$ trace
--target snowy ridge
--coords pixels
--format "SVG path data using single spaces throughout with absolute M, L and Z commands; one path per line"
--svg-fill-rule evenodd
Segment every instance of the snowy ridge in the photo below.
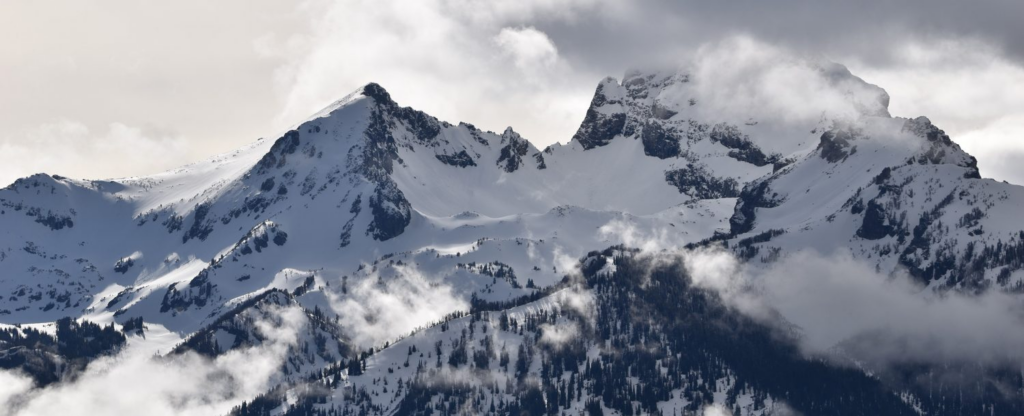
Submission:
M 282 308 L 300 310 L 305 323 L 272 390 L 258 403 L 275 412 L 361 411 L 366 414 L 415 414 L 423 409 L 501 414 L 518 410 L 600 414 L 696 413 L 715 405 L 742 415 L 782 414 L 788 407 L 830 413 L 841 392 L 801 390 L 750 365 L 741 346 L 755 342 L 782 373 L 796 368 L 815 381 L 850 383 L 852 394 L 878 404 L 874 414 L 917 414 L 907 403 L 934 411 L 950 404 L 905 393 L 902 399 L 863 374 L 801 360 L 756 325 L 689 286 L 682 266 L 653 263 L 632 249 L 652 251 L 719 245 L 758 268 L 802 250 L 847 250 L 885 274 L 906 270 L 932 292 L 1024 291 L 1024 227 L 1016 225 L 1024 188 L 980 178 L 976 161 L 926 118 L 891 118 L 886 93 L 833 64 L 813 64 L 827 86 L 848 102 L 809 121 L 750 117 L 718 111 L 692 72 L 628 72 L 621 83 L 609 77 L 600 83 L 578 132 L 569 142 L 539 150 L 510 127 L 499 134 L 466 123 L 452 124 L 396 103 L 383 87 L 370 83 L 273 139 L 159 175 L 104 181 L 82 181 L 41 174 L 19 180 L 0 193 L 0 323 L 43 324 L 67 316 L 108 324 L 143 321 L 184 340 L 176 353 L 190 350 L 212 357 L 231 349 L 259 346 L 262 337 L 254 322 L 274 321 Z M 691 331 L 708 334 L 702 341 L 679 335 Z M 736 336 L 719 329 L 740 326 Z

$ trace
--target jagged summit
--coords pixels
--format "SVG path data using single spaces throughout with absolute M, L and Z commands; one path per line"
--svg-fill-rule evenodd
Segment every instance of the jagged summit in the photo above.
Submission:
M 827 100 L 799 97 L 807 117 L 782 117 L 745 96 L 725 108 L 692 71 L 630 72 L 620 81 L 605 78 L 598 86 L 582 124 L 570 142 L 540 151 L 511 127 L 497 134 L 466 123 L 452 124 L 398 103 L 378 83 L 365 85 L 291 129 L 243 149 L 157 175 L 106 181 L 78 181 L 42 174 L 19 180 L 0 192 L 0 324 L 51 322 L 65 316 L 140 326 L 142 316 L 153 341 L 179 338 L 175 352 L 194 351 L 210 356 L 266 344 L 258 320 L 284 327 L 282 310 L 291 308 L 302 327 L 271 393 L 259 399 L 269 410 L 308 399 L 289 387 L 313 379 L 320 406 L 340 406 L 347 413 L 404 414 L 430 407 L 435 393 L 417 381 L 433 370 L 497 375 L 473 406 L 512 406 L 526 398 L 543 414 L 545 397 L 570 403 L 570 413 L 627 411 L 680 408 L 718 397 L 768 415 L 770 397 L 791 399 L 809 414 L 834 413 L 857 392 L 889 403 L 862 413 L 914 414 L 901 397 L 856 370 L 826 371 L 760 336 L 756 323 L 731 319 L 729 308 L 715 309 L 707 290 L 686 291 L 674 268 L 649 280 L 630 273 L 650 269 L 634 247 L 652 251 L 713 246 L 730 251 L 753 271 L 801 251 L 843 252 L 883 273 L 907 270 L 928 292 L 1000 290 L 1011 294 L 1024 291 L 1024 228 L 1018 223 L 1024 188 L 980 178 L 976 161 L 926 118 L 906 119 L 888 115 L 888 95 L 837 66 L 823 65 L 812 71 Z M 759 354 L 780 366 L 770 374 L 751 369 L 748 340 L 756 340 Z M 813 378 L 786 385 L 775 375 L 794 371 Z M 841 385 L 842 389 L 797 397 L 808 386 Z M 581 281 L 597 289 L 590 298 L 573 292 Z M 580 303 L 602 310 L 591 318 L 574 310 Z M 654 384 L 631 383 L 629 374 L 649 374 Z M 938 399 L 928 409 L 963 409 Z M 600 379 L 606 391 L 581 399 Z M 960 396 L 943 390 L 920 398 Z M 668 340 L 665 334 L 709 334 Z M 586 369 L 566 378 L 558 375 L 573 368 Z M 642 351 L 619 347 L 648 342 Z M 542 392 L 529 379 L 549 382 Z M 703 327 L 708 317 L 722 321 Z
M 394 102 L 391 98 L 389 93 L 380 85 L 374 82 L 370 82 L 361 88 L 363 95 L 375 99 L 379 104 L 388 105 L 394 105 Z
M 609 76 L 599 83 L 584 119 L 572 140 L 585 150 L 605 146 L 618 136 L 644 140 L 646 155 L 664 158 L 686 153 L 686 142 L 681 148 L 665 136 L 685 136 L 692 142 L 694 137 L 710 129 L 716 129 L 729 135 L 748 135 L 752 141 L 765 155 L 776 154 L 787 156 L 806 148 L 806 128 L 828 128 L 834 121 L 854 121 L 863 117 L 890 117 L 888 110 L 889 96 L 884 90 L 855 76 L 844 66 L 829 62 L 808 62 L 801 64 L 806 73 L 817 78 L 807 82 L 821 84 L 821 93 L 834 102 L 819 99 L 825 107 L 805 110 L 816 115 L 812 123 L 797 122 L 781 115 L 736 113 L 731 107 L 759 110 L 763 96 L 738 94 L 725 108 L 715 95 L 719 90 L 733 86 L 714 84 L 721 81 L 702 79 L 687 68 L 675 71 L 653 71 L 631 70 L 626 72 L 621 82 Z
M 539 150 L 510 127 L 498 134 L 465 123 L 451 124 L 397 103 L 379 84 L 369 83 L 272 141 L 259 142 L 241 151 L 151 177 L 81 183 L 38 174 L 0 191 L 0 223 L 7 248 L 0 252 L 0 267 L 14 275 L 30 270 L 76 277 L 51 288 L 34 288 L 11 279 L 0 288 L 18 296 L 13 308 L 27 308 L 19 320 L 43 319 L 67 313 L 155 311 L 177 330 L 188 330 L 241 296 L 271 287 L 287 287 L 287 277 L 326 267 L 340 274 L 387 253 L 421 253 L 508 239 L 555 245 L 576 255 L 618 239 L 595 231 L 615 220 L 637 227 L 666 228 L 682 244 L 714 237 L 748 245 L 747 237 L 787 232 L 758 243 L 780 253 L 843 234 L 886 267 L 912 266 L 937 280 L 922 236 L 913 242 L 920 254 L 910 255 L 915 225 L 927 211 L 926 229 L 940 211 L 963 217 L 972 211 L 967 207 L 921 210 L 946 196 L 924 179 L 941 176 L 961 191 L 989 204 L 993 213 L 1020 192 L 979 180 L 976 162 L 928 120 L 891 118 L 885 109 L 888 95 L 836 65 L 820 68 L 826 83 L 861 106 L 860 117 L 805 120 L 755 119 L 705 111 L 710 104 L 690 72 L 628 72 L 621 83 L 609 77 L 599 84 L 581 127 L 569 144 Z M 996 247 L 1014 242 L 1014 227 L 989 226 L 956 238 L 935 232 L 933 241 L 948 245 L 969 240 Z M 557 281 L 556 267 L 529 266 L 531 255 L 511 260 L 492 250 L 479 253 L 481 262 L 499 261 L 532 271 L 536 281 Z M 1014 285 L 1018 280 L 1012 272 L 999 284 Z M 53 290 L 53 306 L 39 302 Z

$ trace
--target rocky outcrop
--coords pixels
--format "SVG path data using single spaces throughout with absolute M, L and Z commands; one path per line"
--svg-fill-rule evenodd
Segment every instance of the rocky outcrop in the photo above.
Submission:
M 529 152 L 529 143 L 510 127 L 505 130 L 501 137 L 501 142 L 504 146 L 501 148 L 499 158 L 497 162 L 498 167 L 509 173 L 514 172 L 520 168 L 523 164 L 522 158 Z M 539 162 L 543 165 L 543 158 Z
M 445 164 L 463 168 L 477 165 L 471 156 L 464 150 L 463 150 L 453 154 L 438 154 L 434 157 Z
M 859 131 L 850 127 L 838 127 L 824 132 L 820 137 L 820 141 L 817 150 L 822 158 L 831 163 L 838 163 L 857 151 L 856 146 L 852 143 L 862 135 Z
M 668 171 L 665 174 L 665 180 L 670 184 L 676 187 L 680 192 L 696 199 L 707 199 L 730 198 L 739 196 L 739 183 L 733 178 L 717 178 L 701 166 L 689 163 L 686 168 Z
M 643 146 L 645 155 L 665 159 L 679 156 L 681 150 L 680 147 L 679 139 L 673 135 L 658 122 L 651 120 L 645 124 L 641 133 L 641 139 Z
M 729 149 L 728 156 L 739 161 L 751 164 L 759 167 L 777 163 L 782 159 L 780 155 L 774 155 L 768 156 L 745 135 L 741 133 L 737 127 L 729 124 L 718 124 L 713 127 L 709 135 L 710 140 L 723 146 Z
M 373 218 L 367 230 L 367 235 L 371 236 L 378 241 L 385 241 L 402 234 L 410 222 L 412 217 L 411 205 L 396 184 L 389 179 L 377 185 L 369 200 L 369 204 Z
M 626 123 L 627 116 L 623 105 L 621 88 L 613 78 L 606 78 L 597 88 L 583 122 L 575 135 L 573 139 L 581 144 L 583 148 L 587 150 L 606 145 L 616 136 L 623 133 L 623 129 Z

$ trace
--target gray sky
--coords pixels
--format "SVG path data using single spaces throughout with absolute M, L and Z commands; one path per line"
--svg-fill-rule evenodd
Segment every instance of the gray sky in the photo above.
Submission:
M 381 82 L 397 100 L 452 122 L 465 121 L 498 132 L 509 124 L 540 147 L 569 139 L 581 120 L 597 82 L 606 75 L 619 76 L 628 68 L 682 62 L 698 48 L 740 35 L 801 55 L 822 57 L 847 65 L 855 74 L 886 89 L 892 97 L 891 110 L 895 116 L 927 115 L 980 160 L 983 175 L 1024 184 L 1024 112 L 1024 43 L 1024 26 L 1017 21 L 1024 13 L 1024 2 L 935 0 L 800 1 L 540 0 L 310 0 L 300 3 L 273 0 L 159 1 L 148 0 L 50 1 L 8 0 L 0 3 L 0 186 L 32 173 L 45 172 L 83 178 L 102 178 L 153 173 L 237 148 L 260 137 L 271 137 L 368 81 Z

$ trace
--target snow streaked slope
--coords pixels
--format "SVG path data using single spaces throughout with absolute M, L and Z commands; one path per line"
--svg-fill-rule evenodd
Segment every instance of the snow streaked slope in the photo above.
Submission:
M 537 321 L 528 334 L 505 331 L 497 338 L 514 348 L 544 338 L 539 322 L 556 327 L 574 319 L 556 304 L 565 293 L 536 301 L 579 265 L 595 263 L 593 250 L 620 245 L 656 250 L 723 241 L 751 263 L 769 263 L 792 252 L 849 250 L 886 272 L 906 269 L 936 290 L 1019 290 L 1024 284 L 1024 229 L 1015 218 L 1024 201 L 1024 188 L 979 178 L 975 161 L 926 119 L 890 118 L 885 92 L 832 65 L 811 67 L 844 105 L 822 108 L 820 118 L 745 117 L 713 105 L 698 72 L 628 73 L 622 83 L 607 78 L 598 87 L 585 120 L 573 140 L 540 151 L 510 128 L 498 135 L 464 123 L 454 125 L 397 104 L 380 85 L 369 84 L 284 133 L 241 150 L 159 175 L 107 181 L 80 181 L 41 174 L 20 180 L 0 193 L 0 323 L 43 323 L 68 315 L 106 323 L 140 316 L 162 332 L 150 347 L 166 348 L 167 339 L 188 339 L 206 346 L 246 345 L 253 333 L 246 322 L 272 313 L 275 306 L 300 306 L 317 325 L 302 335 L 303 352 L 291 351 L 289 373 L 277 381 L 291 383 L 310 374 L 332 383 L 331 404 L 354 403 L 337 384 L 369 393 L 356 401 L 385 413 L 405 404 L 403 396 L 379 384 L 386 374 L 413 377 L 403 362 L 411 344 L 422 350 L 438 344 L 447 358 L 476 318 L 453 319 L 451 315 L 479 305 Z M 684 381 L 666 377 L 675 390 L 658 405 L 665 410 L 711 403 L 749 406 L 743 414 L 762 414 L 775 403 L 722 364 L 708 373 L 696 368 Z M 530 391 L 517 384 L 484 395 L 506 401 Z M 585 273 L 590 279 L 626 273 L 605 259 L 602 268 Z M 340 375 L 353 358 L 365 358 L 366 375 Z M 601 341 L 586 345 L 585 358 L 608 352 Z M 595 397 L 577 396 L 565 410 L 578 411 Z M 521 377 L 542 377 L 544 367 L 535 361 Z M 373 357 L 349 354 L 390 344 Z M 618 334 L 616 342 L 640 342 L 633 332 Z M 505 384 L 510 377 L 506 369 L 489 374 Z M 471 353 L 488 347 L 472 336 Z M 739 97 L 735 107 L 748 110 L 752 104 Z M 337 323 L 316 311 L 336 312 Z M 429 356 L 409 364 L 430 366 Z M 324 337 L 339 342 L 323 349 Z M 495 334 L 493 319 L 482 325 Z
M 1017 219 L 1024 202 L 1024 188 L 979 177 L 975 159 L 964 152 L 927 119 L 868 118 L 846 125 L 837 125 L 823 134 L 817 149 L 791 166 L 747 186 L 731 220 L 733 235 L 730 240 L 748 258 L 769 262 L 787 253 L 812 248 L 824 253 L 848 249 L 856 257 L 875 263 L 880 271 L 892 272 L 905 269 L 922 283 L 939 290 L 954 288 L 979 291 L 992 287 L 1018 291 L 1024 284 L 1024 265 L 1021 260 L 1022 228 Z
M 7 276 L 0 285 L 11 300 L 4 307 L 12 322 L 48 321 L 64 315 L 102 317 L 113 311 L 148 315 L 179 299 L 182 311 L 193 305 L 187 300 L 202 294 L 183 294 L 182 286 L 193 281 L 180 273 L 197 273 L 193 266 L 200 260 L 213 270 L 225 266 L 219 261 L 266 220 L 287 236 L 287 245 L 268 254 L 260 252 L 235 265 L 248 270 L 214 283 L 229 300 L 267 287 L 281 270 L 321 270 L 333 279 L 383 255 L 443 244 L 470 244 L 480 238 L 555 238 L 560 231 L 536 225 L 507 230 L 498 219 L 526 215 L 525 221 L 564 206 L 583 206 L 582 212 L 602 212 L 607 221 L 622 215 L 649 215 L 660 219 L 667 210 L 702 211 L 705 204 L 666 181 L 666 171 L 684 169 L 693 161 L 644 157 L 639 141 L 625 138 L 605 148 L 583 151 L 576 143 L 539 152 L 510 128 L 501 134 L 481 131 L 467 124 L 451 125 L 411 109 L 399 107 L 381 87 L 372 84 L 333 105 L 274 141 L 264 140 L 237 152 L 152 177 L 86 182 L 39 175 L 19 181 L 2 192 L 4 247 L 1 266 Z M 578 235 L 574 240 L 560 245 L 570 255 L 581 255 L 593 241 L 608 239 L 595 232 L 602 225 L 596 222 L 584 229 L 560 232 Z M 477 232 L 436 232 L 465 212 L 492 219 L 493 232 L 486 225 L 473 227 Z M 679 230 L 690 238 L 705 237 L 722 225 L 723 204 L 712 203 L 717 220 Z M 187 320 L 169 316 L 167 324 L 186 332 L 210 317 L 208 311 Z M 735 177 L 747 181 L 767 171 L 752 165 Z M 736 186 L 714 196 L 735 196 Z M 236 282 L 245 275 L 257 275 L 245 285 Z M 172 284 L 167 303 L 162 297 Z
M 850 246 L 868 253 L 886 251 L 885 242 L 871 245 L 828 238 L 832 229 L 817 237 L 796 237 L 809 221 L 828 222 L 855 189 L 870 185 L 866 171 L 896 166 L 925 149 L 897 147 L 914 135 L 902 131 L 876 149 L 861 144 L 857 153 L 841 161 L 825 164 L 814 146 L 850 114 L 826 114 L 806 126 L 792 120 L 737 120 L 734 114 L 717 114 L 703 107 L 707 92 L 689 73 L 630 73 L 620 84 L 609 78 L 601 83 L 579 132 L 569 143 L 539 151 L 510 128 L 501 134 L 480 130 L 468 124 L 453 125 L 395 103 L 383 88 L 373 83 L 338 101 L 275 140 L 262 140 L 242 150 L 151 177 L 87 182 L 39 175 L 21 180 L 0 192 L 2 239 L 0 291 L 9 298 L 1 311 L 9 322 L 42 322 L 66 315 L 111 319 L 113 313 L 144 316 L 186 334 L 246 297 L 274 287 L 289 289 L 294 282 L 281 274 L 313 275 L 326 285 L 392 253 L 417 253 L 517 241 L 532 242 L 496 252 L 470 254 L 474 263 L 506 263 L 541 286 L 559 281 L 558 273 L 532 273 L 552 270 L 558 256 L 578 257 L 593 248 L 619 243 L 642 244 L 636 236 L 658 236 L 663 246 L 693 243 L 726 231 L 734 200 L 745 184 L 770 182 L 805 188 L 805 194 L 786 199 L 797 206 L 758 213 L 757 231 L 786 229 L 793 249 Z M 849 96 L 859 122 L 884 134 L 908 122 L 887 117 L 885 93 L 836 66 L 816 67 L 843 96 Z M 428 266 L 442 282 L 455 271 L 450 266 Z M 1015 230 L 994 226 L 1007 232 L 991 240 L 1010 244 Z M 801 182 L 815 182 L 814 194 Z M 968 238 L 958 239 L 962 251 Z M 919 209 L 907 221 L 920 217 Z

